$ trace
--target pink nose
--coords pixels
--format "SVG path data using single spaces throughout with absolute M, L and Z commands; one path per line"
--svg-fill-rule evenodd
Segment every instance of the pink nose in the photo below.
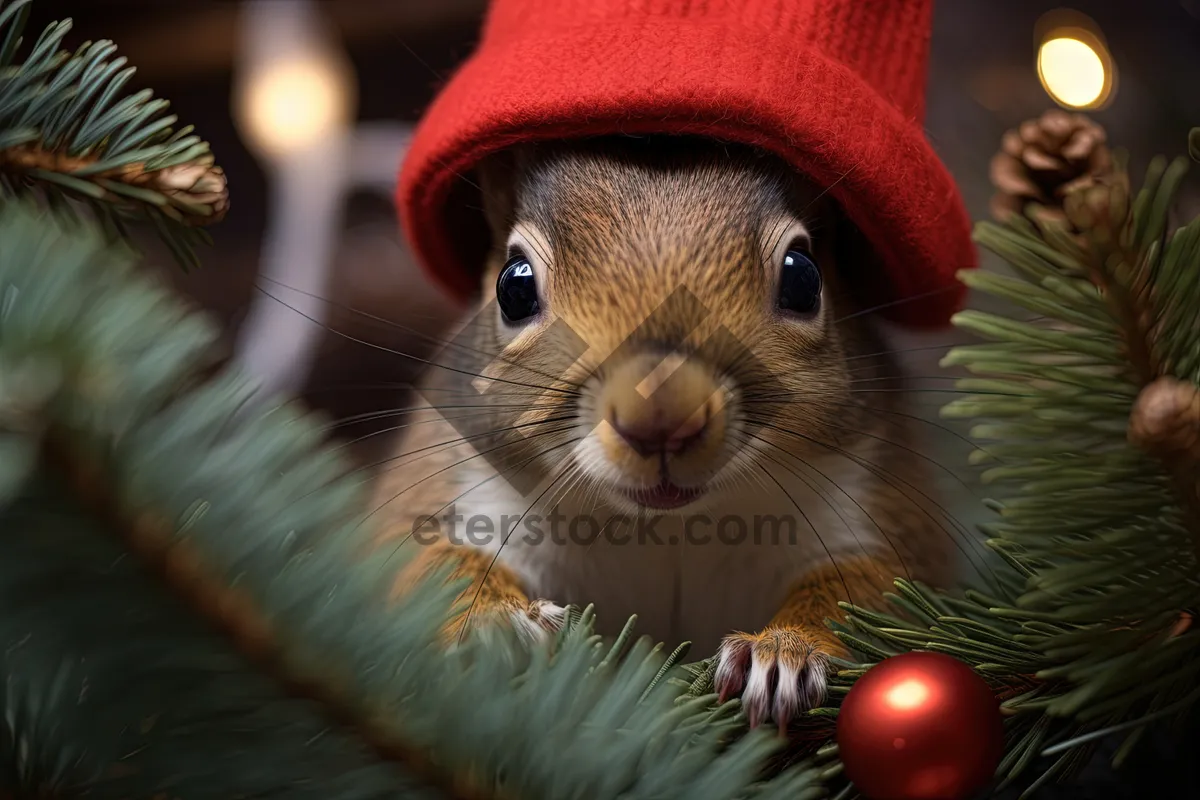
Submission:
M 617 417 L 615 408 L 610 414 L 610 422 L 616 432 L 635 452 L 644 457 L 665 454 L 678 454 L 688 449 L 701 440 L 708 423 L 708 410 L 705 408 L 683 420 L 667 418 L 660 413 L 644 419 L 623 423 Z

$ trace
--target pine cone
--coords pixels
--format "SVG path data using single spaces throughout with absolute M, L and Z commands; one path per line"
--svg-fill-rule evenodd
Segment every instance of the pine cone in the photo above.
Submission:
M 1152 455 L 1170 458 L 1182 457 L 1188 461 L 1200 463 L 1200 386 L 1168 377 L 1163 377 L 1146 386 L 1139 395 L 1131 414 L 1128 436 L 1130 441 Z
M 1044 220 L 1067 222 L 1062 206 L 1065 196 L 1074 191 L 1091 185 L 1113 172 L 1113 160 L 1106 143 L 1106 134 L 1103 128 L 1085 116 L 1054 109 L 1003 135 L 1001 149 L 991 160 L 990 179 L 998 191 L 991 202 L 992 215 L 1001 222 L 1025 212 L 1034 203 L 1033 214 Z
M 229 196 L 226 178 L 222 168 L 214 166 L 210 157 L 200 161 L 179 165 L 148 173 L 148 186 L 172 199 L 194 204 L 211 206 L 212 212 L 208 217 L 184 213 L 184 222 L 193 225 L 208 225 L 217 223 L 223 219 L 229 208 Z
M 1128 175 L 1122 171 L 1116 171 L 1107 175 L 1095 177 L 1092 183 L 1068 194 L 1063 202 L 1062 209 L 1072 229 L 1077 232 L 1085 232 L 1095 244 L 1128 246 L 1133 224 L 1130 185 Z

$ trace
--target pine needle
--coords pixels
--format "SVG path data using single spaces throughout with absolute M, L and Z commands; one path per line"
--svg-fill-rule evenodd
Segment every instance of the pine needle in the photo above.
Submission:
M 215 166 L 208 145 L 190 133 L 190 128 L 174 131 L 177 118 L 167 113 L 168 103 L 146 90 L 123 97 L 123 88 L 134 73 L 110 41 L 87 42 L 71 53 L 60 46 L 72 27 L 69 20 L 50 24 L 20 64 L 16 60 L 32 0 L 0 0 L 0 196 L 29 196 L 59 208 L 72 201 L 101 206 L 115 242 L 120 220 L 147 224 L 160 235 L 181 265 L 190 269 L 198 264 L 194 250 L 207 240 L 199 228 L 221 220 L 229 207 L 224 172 Z

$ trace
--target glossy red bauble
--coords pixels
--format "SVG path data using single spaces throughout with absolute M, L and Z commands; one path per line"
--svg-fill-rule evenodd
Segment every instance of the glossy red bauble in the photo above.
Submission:
M 992 779 L 1003 752 L 1003 724 L 998 701 L 986 682 L 962 661 L 938 653 L 909 653 L 883 660 L 858 679 L 842 704 L 837 722 L 837 743 L 847 776 L 868 800 L 964 800 L 983 787 Z

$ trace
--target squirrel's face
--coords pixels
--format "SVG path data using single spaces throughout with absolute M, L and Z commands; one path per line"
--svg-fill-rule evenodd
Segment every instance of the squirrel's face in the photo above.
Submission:
M 509 184 L 485 189 L 499 245 L 485 279 L 482 325 L 497 357 L 490 373 L 516 384 L 552 387 L 528 402 L 527 420 L 570 419 L 573 444 L 533 459 L 546 477 L 562 471 L 622 508 L 676 509 L 730 490 L 772 458 L 766 443 L 822 436 L 840 404 L 849 402 L 849 378 L 837 321 L 839 302 L 833 259 L 832 222 L 819 195 L 773 160 L 724 147 L 668 144 L 660 149 L 634 143 L 621 146 L 542 146 L 522 156 Z

